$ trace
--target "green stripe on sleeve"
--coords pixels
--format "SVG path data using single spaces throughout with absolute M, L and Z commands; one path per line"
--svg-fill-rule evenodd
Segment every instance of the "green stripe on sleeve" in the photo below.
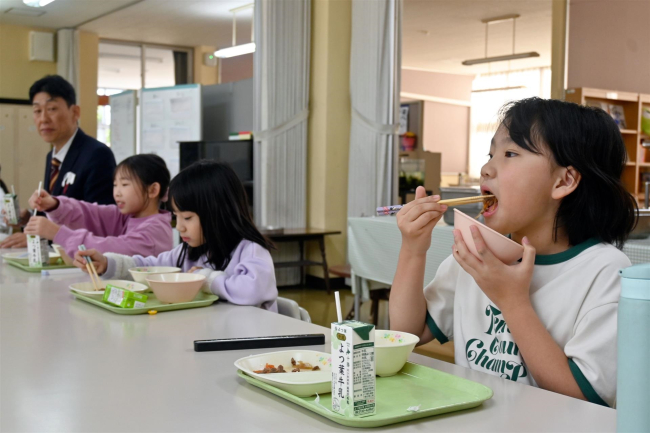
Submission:
M 583 394 L 587 399 L 590 402 L 607 407 L 609 407 L 607 403 L 599 396 L 590 383 L 586 378 L 582 372 L 573 359 L 569 358 L 568 361 L 570 369 L 572 374 Z
M 428 327 L 432 333 L 435 339 L 436 339 L 442 344 L 446 344 L 449 340 L 440 329 L 439 329 L 431 315 L 427 311 L 426 319 L 426 323 Z

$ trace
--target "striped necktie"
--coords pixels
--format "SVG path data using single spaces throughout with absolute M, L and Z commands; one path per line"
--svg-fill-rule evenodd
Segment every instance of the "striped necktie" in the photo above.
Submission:
M 52 158 L 51 163 L 51 169 L 49 185 L 49 193 L 52 194 L 53 190 L 54 187 L 58 178 L 60 165 L 61 164 L 59 160 L 55 158 Z

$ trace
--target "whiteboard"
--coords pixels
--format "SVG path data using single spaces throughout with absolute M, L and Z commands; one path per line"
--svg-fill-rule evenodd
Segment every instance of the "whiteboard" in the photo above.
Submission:
M 141 105 L 141 134 L 140 149 L 141 153 L 154 153 L 162 157 L 165 161 L 172 177 L 179 173 L 180 163 L 180 156 L 179 141 L 200 141 L 202 137 L 202 117 L 201 88 L 199 84 L 189 84 L 171 87 L 159 88 L 146 88 L 142 90 Z
M 111 136 L 110 141 L 112 150 L 117 164 L 136 153 L 136 91 L 130 90 L 114 95 L 110 96 L 111 118 L 110 130 Z

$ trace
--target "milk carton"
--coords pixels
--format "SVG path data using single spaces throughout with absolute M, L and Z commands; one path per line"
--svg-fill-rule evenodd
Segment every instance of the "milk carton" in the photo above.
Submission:
M 148 296 L 143 294 L 134 292 L 108 284 L 107 283 L 103 297 L 103 301 L 110 304 L 123 308 L 142 308 L 145 306 Z
M 361 417 L 375 414 L 375 388 L 376 384 L 375 371 L 375 332 L 374 325 L 355 321 L 345 321 L 331 324 L 332 387 L 332 411 L 347 417 Z
M 28 245 L 29 267 L 41 267 L 49 263 L 49 245 L 47 239 L 42 239 L 37 235 L 27 235 Z
M 4 202 L 3 204 L 5 212 L 5 216 L 10 224 L 15 226 L 18 222 L 20 211 L 18 201 L 18 197 L 14 194 L 4 194 Z

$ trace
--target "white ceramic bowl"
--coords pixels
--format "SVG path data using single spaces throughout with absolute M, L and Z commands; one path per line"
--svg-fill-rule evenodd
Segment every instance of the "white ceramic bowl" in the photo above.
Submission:
M 100 280 L 101 287 L 99 291 L 95 291 L 93 284 L 88 276 L 88 281 L 80 282 L 71 284 L 69 287 L 74 292 L 85 294 L 103 294 L 106 286 L 108 284 L 134 292 L 144 292 L 149 289 L 146 285 L 131 281 L 123 280 Z
M 375 330 L 375 363 L 376 375 L 383 377 L 392 376 L 398 373 L 402 369 L 420 338 L 412 334 L 398 331 L 382 330 Z
M 142 267 L 137 267 L 129 269 L 129 272 L 135 281 L 142 284 L 149 286 L 148 282 L 146 280 L 147 277 L 151 275 L 158 274 L 177 273 L 181 272 L 181 268 L 176 267 L 154 266 L 144 266 Z
M 187 302 L 192 301 L 196 296 L 206 278 L 204 275 L 189 273 L 168 273 L 166 274 L 155 274 L 147 276 L 147 281 L 157 298 L 160 302 L 169 304 Z
M 477 226 L 489 250 L 504 263 L 509 265 L 520 259 L 523 255 L 524 250 L 523 246 L 504 236 L 492 229 L 454 208 L 455 218 L 454 227 L 460 230 L 464 241 L 468 248 L 474 255 L 478 257 L 478 253 L 471 233 L 470 227 L 473 225 Z
M 239 359 L 235 362 L 235 366 L 246 374 L 299 397 L 307 397 L 318 394 L 331 393 L 331 357 L 329 353 L 298 349 L 254 355 Z M 291 374 L 291 358 L 297 361 L 302 361 L 313 366 L 319 365 L 320 371 L 303 371 Z M 256 370 L 262 370 L 267 363 L 275 366 L 282 365 L 289 373 L 281 373 L 259 374 L 253 372 Z

